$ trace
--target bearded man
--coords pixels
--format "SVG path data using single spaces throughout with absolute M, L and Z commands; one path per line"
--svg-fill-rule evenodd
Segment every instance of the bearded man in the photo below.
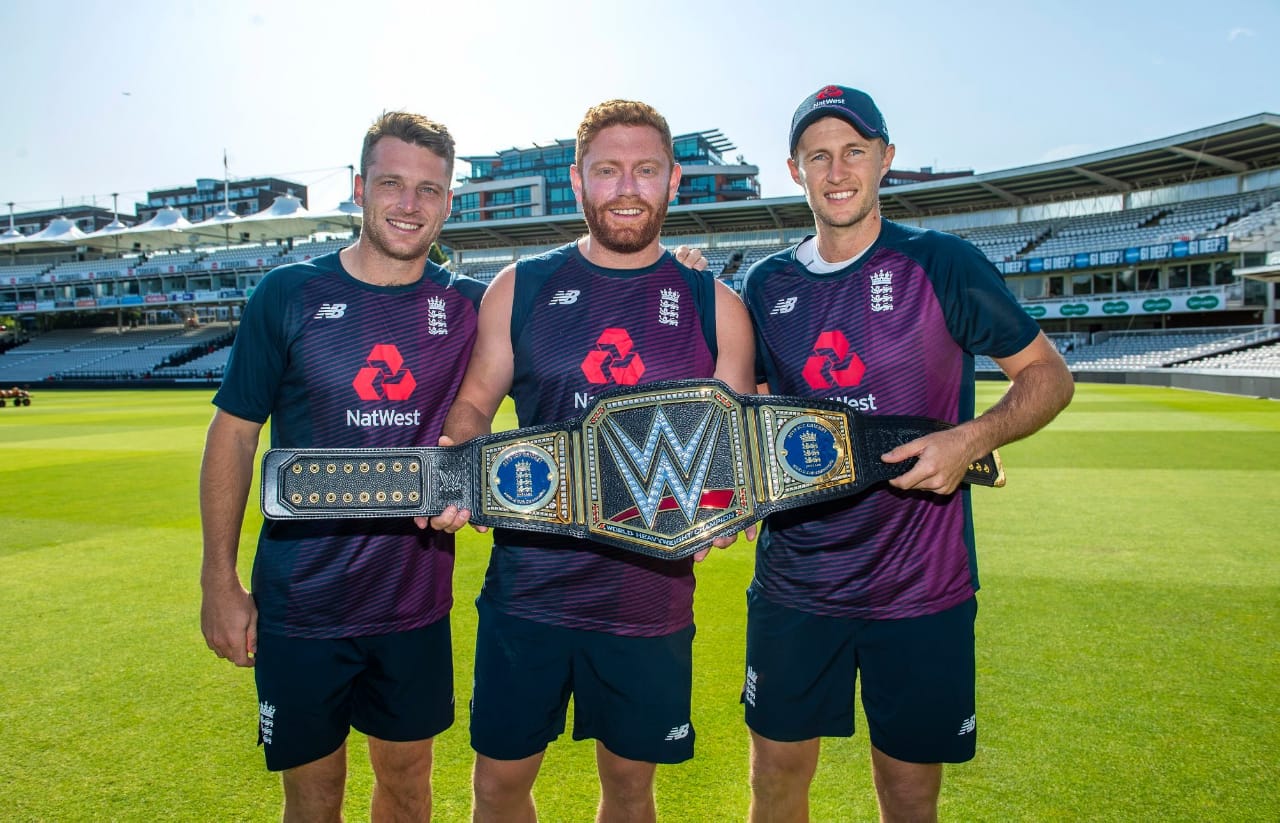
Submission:
M 479 617 L 470 736 L 477 755 L 473 780 L 475 821 L 536 820 L 532 790 L 547 745 L 563 732 L 570 694 L 575 702 L 574 739 L 595 739 L 601 789 L 599 820 L 654 820 L 653 783 L 657 763 L 678 763 L 692 758 L 694 735 L 691 719 L 694 560 L 655 559 L 589 541 L 499 529 L 478 606 Z M 684 266 L 659 243 L 659 231 L 681 180 L 666 119 L 644 103 L 615 100 L 590 108 L 579 128 L 571 182 L 590 230 L 585 238 L 507 267 L 492 283 L 482 304 L 473 357 L 443 430 L 456 443 L 488 432 L 498 406 L 508 393 L 514 398 L 520 427 L 549 423 L 580 415 L 596 394 L 611 387 L 682 378 L 716 377 L 741 393 L 755 389 L 751 324 L 739 297 L 710 275 Z M 464 524 L 470 513 L 448 509 L 431 524 L 450 532 Z

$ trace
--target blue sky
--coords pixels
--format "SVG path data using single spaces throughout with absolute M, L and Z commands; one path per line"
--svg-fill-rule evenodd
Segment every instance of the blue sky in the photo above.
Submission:
M 407 108 L 447 123 L 463 156 L 572 137 L 583 113 L 592 104 L 615 97 L 646 100 L 664 113 L 676 133 L 719 128 L 760 171 L 764 196 L 799 194 L 785 171 L 787 127 L 801 98 L 830 81 L 861 87 L 878 99 L 897 149 L 897 168 L 998 170 L 1129 145 L 1266 111 L 1280 114 L 1280 4 L 1272 0 L 1125 2 L 753 2 L 487 2 L 315 2 L 234 0 L 102 3 L 75 0 L 66 3 L 0 2 L 0 73 L 7 79 L 0 137 L 0 210 L 14 200 L 18 211 L 92 201 L 109 208 L 115 191 L 126 214 L 147 190 L 190 184 L 198 177 L 221 178 L 224 148 L 232 176 L 281 175 L 312 186 L 312 206 L 326 209 L 347 196 L 347 165 L 357 163 L 363 129 L 383 109 Z

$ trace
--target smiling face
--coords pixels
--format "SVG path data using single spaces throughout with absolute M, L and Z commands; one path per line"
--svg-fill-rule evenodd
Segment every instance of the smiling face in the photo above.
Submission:
M 586 154 L 570 170 L 571 183 L 582 207 L 592 241 L 616 254 L 630 255 L 656 248 L 670 200 L 674 198 L 679 185 L 680 169 L 669 160 L 669 146 L 664 147 L 662 135 L 654 127 L 616 124 L 601 130 L 592 140 Z
M 870 233 L 872 240 L 879 229 L 878 193 L 880 181 L 888 171 L 894 156 L 894 146 L 877 139 L 871 140 L 864 137 L 849 123 L 838 117 L 825 117 L 808 126 L 798 141 L 795 156 L 787 160 L 793 180 L 803 188 L 817 225 L 819 238 L 835 229 L 837 233 Z
M 373 253 L 399 261 L 410 262 L 425 258 L 450 212 L 452 193 L 449 187 L 449 162 L 429 149 L 392 137 L 383 137 L 373 146 L 366 175 L 357 175 L 355 182 L 355 200 L 364 210 L 361 240 Z

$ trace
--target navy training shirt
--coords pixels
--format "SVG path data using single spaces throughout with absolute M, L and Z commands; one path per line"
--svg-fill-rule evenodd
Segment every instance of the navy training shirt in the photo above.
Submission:
M 463 375 L 475 339 L 477 308 L 485 285 L 427 262 L 423 278 L 406 286 L 380 287 L 361 282 L 346 272 L 336 251 L 307 262 L 279 267 L 264 277 L 247 302 L 223 382 L 212 402 L 227 413 L 256 422 L 271 421 L 272 447 L 384 447 L 437 445 L 443 421 Z M 253 587 L 261 631 L 298 637 L 323 638 L 376 635 L 415 629 L 444 617 L 452 605 L 453 536 L 417 528 L 409 518 L 264 522 L 254 562 Z
M 860 258 L 836 273 L 814 274 L 795 259 L 796 246 L 755 263 L 744 280 L 744 296 L 756 330 L 758 367 L 773 393 L 835 399 L 867 414 L 922 415 L 958 424 L 974 415 L 974 353 L 1000 357 L 1016 354 L 1032 342 L 1040 330 L 1008 290 L 996 269 L 974 246 L 954 236 L 883 221 L 880 236 Z M 968 599 L 978 587 L 968 486 L 947 497 L 880 486 L 851 498 L 783 512 L 768 518 L 758 543 L 754 590 L 781 605 L 822 615 L 868 619 L 901 618 L 936 613 Z
M 621 385 L 638 385 L 662 380 L 713 376 L 716 362 L 715 294 L 712 276 L 686 269 L 667 252 L 650 267 L 634 270 L 605 269 L 587 262 L 574 243 L 517 263 L 512 315 L 512 336 L 515 364 L 512 393 L 521 427 L 579 417 L 599 392 Z M 499 529 L 482 594 L 504 613 L 544 623 L 627 636 L 665 636 L 692 623 L 693 559 L 672 562 L 584 540 Z

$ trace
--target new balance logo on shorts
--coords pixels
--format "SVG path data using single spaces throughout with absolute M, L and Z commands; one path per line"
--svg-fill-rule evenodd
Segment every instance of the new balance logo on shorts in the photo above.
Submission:
M 319 309 L 313 317 L 313 319 L 336 319 L 341 318 L 345 315 L 346 303 L 323 303 Z
M 972 715 L 967 719 L 962 722 L 957 736 L 961 736 L 972 733 L 976 731 L 976 715 Z
M 669 742 L 679 740 L 689 736 L 691 729 L 690 724 L 686 723 L 671 729 L 666 735 L 665 740 Z

